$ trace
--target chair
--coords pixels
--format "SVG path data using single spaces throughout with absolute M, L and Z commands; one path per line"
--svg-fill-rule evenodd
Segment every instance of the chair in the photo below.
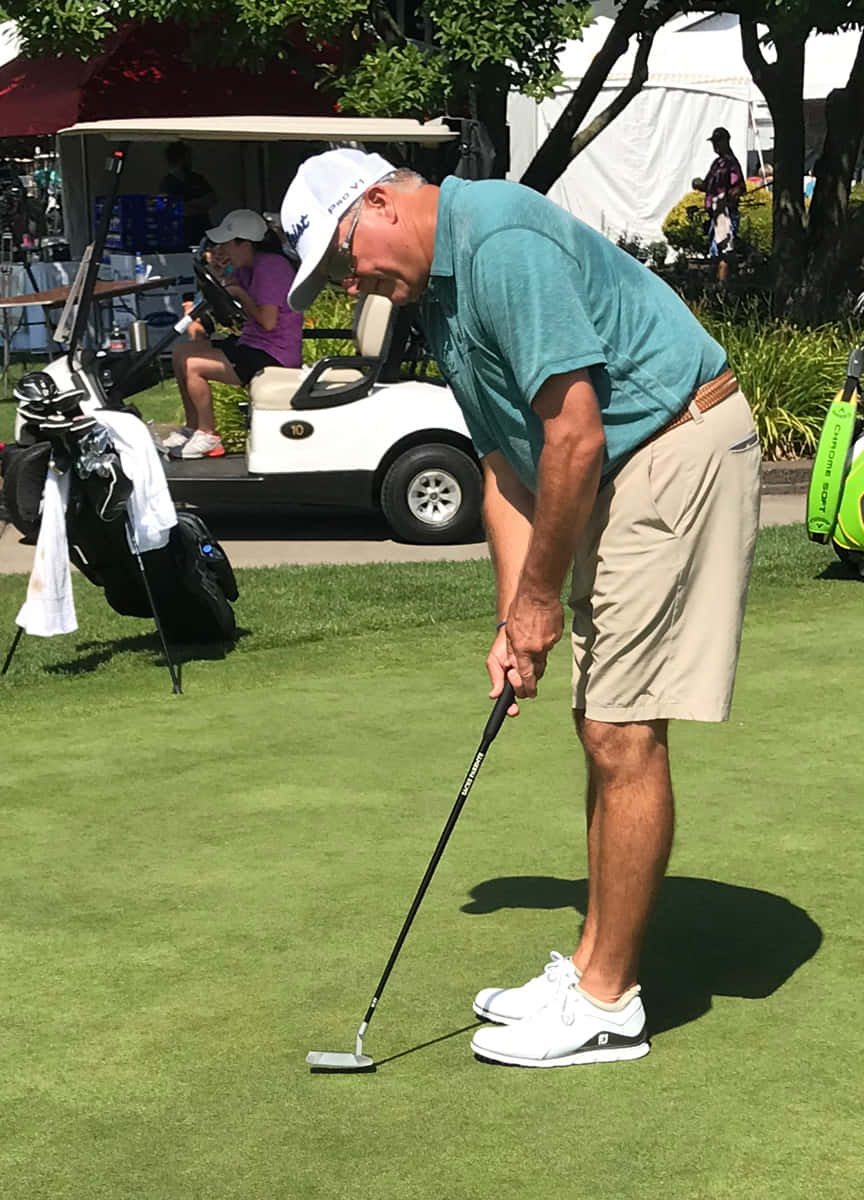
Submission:
M 392 304 L 386 297 L 371 295 L 360 299 L 355 307 L 352 334 L 357 353 L 352 356 L 334 356 L 321 359 L 308 368 L 266 367 L 254 376 L 249 385 L 250 422 L 248 442 L 248 468 L 250 472 L 274 470 L 274 457 L 283 438 L 281 430 L 287 419 L 295 413 L 350 404 L 368 395 L 377 381 L 389 352 L 395 316 Z

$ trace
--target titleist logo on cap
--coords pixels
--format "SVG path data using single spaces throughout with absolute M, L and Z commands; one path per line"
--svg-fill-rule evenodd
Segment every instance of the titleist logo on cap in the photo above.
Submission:
M 291 244 L 292 248 L 296 249 L 297 243 L 305 230 L 309 227 L 309 218 L 308 214 L 303 214 L 295 224 L 285 230 L 288 242 Z

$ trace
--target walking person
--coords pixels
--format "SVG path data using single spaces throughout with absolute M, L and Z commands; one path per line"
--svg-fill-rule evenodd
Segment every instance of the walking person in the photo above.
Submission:
M 716 155 L 705 178 L 693 178 L 694 189 L 705 192 L 705 206 L 708 216 L 708 252 L 710 257 L 717 259 L 717 283 L 722 289 L 728 282 L 730 266 L 734 261 L 734 248 L 740 222 L 739 201 L 746 192 L 746 179 L 740 164 L 731 149 L 729 131 L 723 127 L 716 127 L 709 138 Z
M 562 584 L 571 570 L 573 712 L 587 761 L 588 912 L 573 956 L 554 954 L 542 973 L 523 986 L 483 988 L 473 1010 L 493 1023 L 476 1031 L 471 1048 L 486 1061 L 537 1067 L 641 1057 L 650 1049 L 637 969 L 646 924 L 666 867 L 673 834 L 673 797 L 669 771 L 668 720 L 723 721 L 728 716 L 758 519 L 760 455 L 751 413 L 720 347 L 658 276 L 546 198 L 513 182 L 446 179 L 438 188 L 374 155 L 338 149 L 305 161 L 287 191 L 280 215 L 301 263 L 288 302 L 304 309 L 328 279 L 353 294 L 383 294 L 399 305 L 418 301 L 427 339 L 462 409 L 483 467 L 485 524 L 497 581 L 497 627 L 486 662 L 495 697 L 509 678 L 519 699 L 536 696 L 550 650 L 563 636 Z

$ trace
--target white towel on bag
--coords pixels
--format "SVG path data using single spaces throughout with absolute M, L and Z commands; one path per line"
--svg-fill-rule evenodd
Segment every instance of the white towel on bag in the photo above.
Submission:
M 124 472 L 134 485 L 127 509 L 139 551 L 144 552 L 165 546 L 169 539 L 170 529 L 177 524 L 177 518 L 162 464 L 147 426 L 133 414 L 101 409 L 93 411 L 91 415 L 109 431 Z
M 72 589 L 65 520 L 70 484 L 69 471 L 60 476 L 53 466 L 49 466 L 44 489 L 41 521 L 26 599 L 16 618 L 16 623 L 29 635 L 46 637 L 73 632 L 78 629 Z

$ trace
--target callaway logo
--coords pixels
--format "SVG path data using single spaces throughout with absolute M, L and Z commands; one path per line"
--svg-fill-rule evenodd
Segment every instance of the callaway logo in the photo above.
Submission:
M 286 230 L 286 237 L 292 248 L 296 249 L 296 245 L 303 233 L 309 227 L 309 218 L 307 214 L 303 214 L 300 218 L 297 223 Z

